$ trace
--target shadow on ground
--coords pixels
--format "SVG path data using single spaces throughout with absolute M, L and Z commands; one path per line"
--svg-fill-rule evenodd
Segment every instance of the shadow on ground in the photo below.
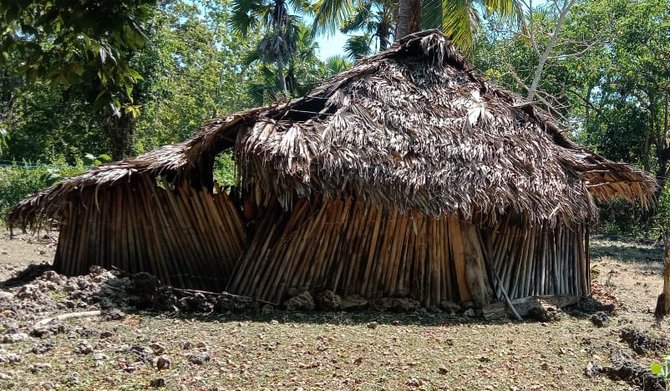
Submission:
M 605 258 L 609 258 L 618 262 L 634 264 L 641 266 L 645 270 L 662 273 L 663 269 L 663 247 L 656 247 L 648 245 L 637 245 L 633 243 L 625 243 L 613 241 L 601 238 L 597 238 L 590 243 L 591 257 L 592 261 L 602 260 Z

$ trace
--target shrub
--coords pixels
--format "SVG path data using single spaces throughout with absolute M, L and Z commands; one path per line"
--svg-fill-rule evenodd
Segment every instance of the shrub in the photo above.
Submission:
M 73 167 L 64 165 L 56 166 L 48 166 L 36 164 L 25 163 L 0 167 L 0 214 L 2 222 L 10 208 L 23 199 L 57 182 L 63 178 L 79 174 L 86 169 L 82 166 Z

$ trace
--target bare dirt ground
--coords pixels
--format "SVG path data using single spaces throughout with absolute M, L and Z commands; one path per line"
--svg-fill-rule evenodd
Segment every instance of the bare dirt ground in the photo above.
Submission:
M 644 371 L 665 353 L 669 320 L 657 324 L 652 313 L 662 286 L 662 250 L 651 245 L 596 240 L 592 241 L 594 294 L 603 304 L 616 304 L 614 309 L 589 302 L 560 314 L 552 321 L 487 321 L 479 317 L 423 310 L 397 313 L 372 309 L 356 312 L 291 312 L 266 306 L 237 314 L 232 306 L 225 309 L 201 295 L 179 299 L 171 298 L 163 311 L 137 309 L 150 307 L 137 293 L 140 280 L 97 270 L 88 276 L 67 278 L 35 267 L 19 281 L 10 279 L 30 265 L 52 260 L 55 242 L 50 237 L 22 235 L 12 241 L 4 230 L 0 233 L 0 303 L 0 389 L 33 390 L 123 390 L 155 388 L 173 390 L 281 389 L 296 390 L 432 390 L 624 390 L 644 388 Z M 101 310 L 100 316 L 48 320 L 56 315 Z M 648 382 L 646 389 L 656 389 Z

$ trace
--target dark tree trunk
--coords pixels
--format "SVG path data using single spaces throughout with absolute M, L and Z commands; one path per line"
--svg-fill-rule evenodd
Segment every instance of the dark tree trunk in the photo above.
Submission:
M 667 181 L 668 169 L 668 164 L 670 161 L 670 146 L 667 139 L 669 131 L 669 104 L 668 98 L 669 93 L 665 94 L 663 117 L 663 128 L 659 130 L 660 135 L 657 139 L 656 151 L 658 167 L 656 173 L 656 177 L 659 187 L 657 191 L 657 197 L 661 193 Z
M 421 0 L 400 0 L 398 8 L 398 23 L 396 33 L 396 40 L 414 32 L 419 31 L 421 19 L 421 6 L 422 8 Z
M 109 110 L 107 110 L 103 125 L 104 132 L 109 141 L 111 150 L 112 158 L 115 161 L 124 159 L 130 155 L 132 150 L 132 142 L 135 126 L 135 120 L 131 114 L 123 112 L 119 117 Z

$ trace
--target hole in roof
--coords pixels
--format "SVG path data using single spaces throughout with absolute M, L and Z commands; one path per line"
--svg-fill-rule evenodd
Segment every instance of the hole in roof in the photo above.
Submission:
M 326 106 L 328 99 L 324 97 L 306 97 L 291 105 L 290 107 L 281 119 L 299 122 L 304 122 L 311 119 L 316 120 L 334 114 L 337 109 L 334 105 Z
M 236 162 L 235 162 L 232 149 L 227 149 L 216 155 L 213 164 L 212 176 L 214 185 L 212 191 L 215 195 L 224 191 L 228 192 L 230 188 L 236 184 L 237 170 Z

